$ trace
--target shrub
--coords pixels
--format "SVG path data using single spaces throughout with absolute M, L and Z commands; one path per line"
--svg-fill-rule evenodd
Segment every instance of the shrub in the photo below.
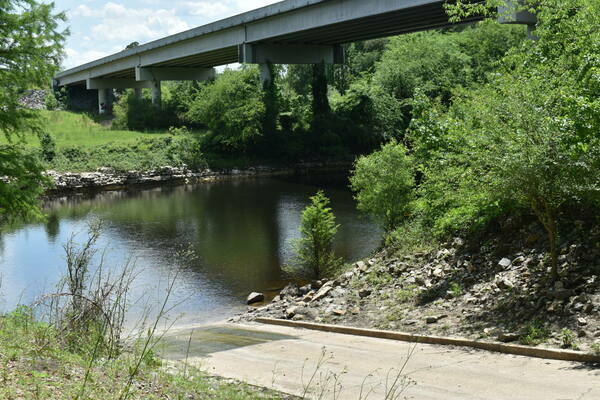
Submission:
M 185 114 L 185 118 L 189 123 L 204 125 L 210 129 L 210 139 L 206 143 L 220 151 L 244 151 L 262 135 L 265 107 L 259 81 L 257 68 L 245 68 L 237 71 L 227 70 L 214 81 L 203 85 L 201 90 L 189 105 L 189 111 Z
M 379 151 L 368 156 L 364 156 L 358 159 L 351 177 L 351 186 L 355 194 L 359 210 L 374 217 L 381 222 L 388 232 L 407 219 L 411 212 L 411 202 L 414 197 L 414 188 L 415 184 L 413 162 L 403 145 L 393 141 L 383 146 Z
M 161 129 L 165 129 L 178 124 L 178 119 L 173 108 L 167 105 L 166 100 L 161 108 L 152 104 L 151 99 L 146 97 L 138 98 L 133 91 L 129 90 L 119 100 L 114 106 L 115 119 L 113 123 L 113 128 L 120 129 L 144 131 Z
M 56 156 L 56 143 L 52 135 L 42 130 L 38 135 L 41 147 L 41 153 L 42 157 L 45 161 L 49 162 L 53 161 Z
M 335 217 L 329 205 L 330 201 L 321 190 L 315 196 L 311 197 L 311 204 L 304 211 L 302 215 L 301 228 L 301 237 L 296 244 L 296 249 L 298 257 L 299 263 L 302 267 L 311 272 L 314 277 L 318 278 L 340 265 L 340 260 L 335 256 L 333 248 L 333 242 L 339 226 L 335 221 Z

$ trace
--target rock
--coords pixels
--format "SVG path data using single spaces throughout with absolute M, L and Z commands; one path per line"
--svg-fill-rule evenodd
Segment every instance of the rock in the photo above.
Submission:
M 367 271 L 369 268 L 369 266 L 363 261 L 359 261 L 355 264 L 358 270 L 363 273 Z
M 265 297 L 264 294 L 255 292 L 254 292 L 247 296 L 247 304 L 249 305 L 260 302 L 264 301 Z
M 282 296 L 278 295 L 274 297 L 272 301 L 274 303 L 280 302 L 281 301 L 281 297 Z
M 416 325 L 418 321 L 413 319 L 408 319 L 410 320 L 403 320 L 402 323 L 403 325 L 408 326 Z
M 316 281 L 312 281 L 310 287 L 313 290 L 318 290 L 323 286 L 323 282 L 320 280 L 314 280 Z
M 510 267 L 512 263 L 510 259 L 506 258 L 502 258 L 498 263 L 499 266 L 505 268 L 506 268 Z
M 577 319 L 578 324 L 581 326 L 586 326 L 588 323 L 586 319 L 581 317 Z
M 305 316 L 300 314 L 297 314 L 293 316 L 292 320 L 295 321 L 300 321 L 305 319 Z
M 505 290 L 514 288 L 514 283 L 508 279 L 507 278 L 503 278 L 505 279 L 502 279 L 496 283 L 497 287 Z
M 313 297 L 311 301 L 316 301 L 320 300 L 328 295 L 329 292 L 333 289 L 332 286 L 326 286 L 328 285 L 324 286 L 323 286 Z
M 516 333 L 503 333 L 498 336 L 498 341 L 505 343 L 514 342 L 520 339 L 520 334 Z
M 344 316 L 346 313 L 346 311 L 342 309 L 338 308 L 334 309 L 333 308 L 332 313 L 335 315 L 340 316 Z
M 444 272 L 443 269 L 439 268 L 437 268 L 432 272 L 433 276 L 440 278 L 444 276 Z
M 292 306 L 288 308 L 287 308 L 285 312 L 285 315 L 287 319 L 291 319 L 296 315 L 299 308 L 298 306 Z
M 370 289 L 364 288 L 362 289 L 360 289 L 358 294 L 361 299 L 365 298 L 371 295 L 372 291 Z
M 292 282 L 287 285 L 280 293 L 281 298 L 291 298 L 296 297 L 300 295 L 300 291 L 298 286 L 297 284 Z
M 302 302 L 308 302 L 312 301 L 315 293 L 314 291 L 311 291 L 305 295 L 302 299 Z
M 438 322 L 438 317 L 436 316 L 429 316 L 425 318 L 426 323 L 429 324 L 433 324 Z

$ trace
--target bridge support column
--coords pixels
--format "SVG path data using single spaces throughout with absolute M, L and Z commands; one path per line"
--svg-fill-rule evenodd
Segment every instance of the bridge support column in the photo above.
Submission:
M 263 86 L 264 87 L 268 85 L 273 81 L 272 70 L 269 64 L 259 64 L 261 82 Z
M 134 90 L 135 96 L 137 99 L 141 99 L 142 97 L 142 89 L 140 88 L 135 88 Z
M 108 89 L 98 89 L 98 100 L 99 114 L 104 114 L 107 112 L 109 104 L 108 103 Z
M 161 100 L 162 95 L 161 90 L 161 81 L 155 80 L 153 81 L 152 82 L 152 104 L 156 106 L 156 107 L 160 107 L 162 98 Z
M 505 5 L 498 8 L 499 17 L 498 22 L 502 24 L 516 24 L 527 25 L 528 29 L 528 39 L 536 40 L 539 38 L 534 34 L 535 26 L 538 20 L 536 15 L 524 8 L 524 0 L 507 0 Z

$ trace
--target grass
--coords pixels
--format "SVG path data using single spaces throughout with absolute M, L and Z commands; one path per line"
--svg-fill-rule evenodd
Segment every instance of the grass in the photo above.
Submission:
M 129 376 L 133 355 L 129 354 L 114 360 L 101 359 L 92 363 L 86 385 L 83 384 L 90 361 L 86 354 L 72 352 L 65 349 L 60 340 L 60 334 L 52 326 L 34 321 L 27 309 L 21 308 L 11 314 L 0 316 L 0 399 L 82 399 L 92 400 L 117 399 L 121 397 Z M 256 400 L 281 398 L 280 394 L 240 383 L 227 382 L 206 375 L 198 370 L 186 368 L 185 372 L 177 368 L 168 369 L 160 366 L 159 360 L 148 357 L 140 369 L 129 392 L 128 399 L 193 399 Z
M 63 172 L 81 172 L 94 171 L 102 167 L 108 167 L 120 171 L 138 170 L 143 171 L 168 166 L 181 166 L 185 164 L 193 168 L 209 167 L 215 169 L 242 169 L 257 165 L 281 165 L 282 161 L 263 159 L 247 155 L 225 155 L 199 152 L 205 132 L 195 132 L 184 134 L 166 131 L 148 132 L 121 130 L 116 130 L 105 124 L 92 119 L 89 115 L 65 111 L 40 111 L 46 133 L 51 136 L 54 146 L 54 156 L 44 161 L 47 169 Z M 44 157 L 40 140 L 35 134 L 25 134 L 22 138 L 22 144 Z M 0 145 L 9 143 L 4 136 L 0 134 Z M 19 142 L 17 138 L 13 138 L 13 143 Z
M 521 344 L 533 346 L 543 343 L 547 341 L 550 335 L 550 331 L 544 322 L 537 320 L 533 320 L 526 326 L 524 334 L 520 339 Z
M 45 130 L 52 135 L 59 150 L 67 146 L 74 146 L 89 147 L 100 146 L 108 144 L 120 144 L 125 145 L 132 144 L 140 139 L 147 138 L 157 138 L 171 136 L 167 133 L 130 131 L 118 130 L 113 130 L 109 127 L 95 121 L 89 115 L 64 111 L 45 111 L 40 111 L 44 124 Z M 39 148 L 40 144 L 38 138 L 34 135 L 29 134 L 24 137 L 26 145 L 35 148 Z M 6 138 L 0 136 L 0 143 L 6 143 Z

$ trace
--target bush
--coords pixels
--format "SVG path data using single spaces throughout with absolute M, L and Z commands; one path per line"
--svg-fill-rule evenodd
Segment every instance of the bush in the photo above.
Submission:
M 358 159 L 351 177 L 351 186 L 358 204 L 358 210 L 372 216 L 382 223 L 386 231 L 390 231 L 408 218 L 411 213 L 411 203 L 414 198 L 414 189 L 415 185 L 413 161 L 411 157 L 407 155 L 407 150 L 403 145 L 393 141 L 383 146 L 379 151 L 368 156 L 364 156 Z
M 184 115 L 187 122 L 206 126 L 211 132 L 206 144 L 218 151 L 238 152 L 247 150 L 262 134 L 265 109 L 257 68 L 245 68 L 237 71 L 227 70 L 223 73 L 213 82 L 204 84 L 199 92 L 189 105 L 189 111 Z
M 49 133 L 42 131 L 38 135 L 41 147 L 41 153 L 42 157 L 45 161 L 49 162 L 53 161 L 56 156 L 56 143 L 53 137 Z
M 114 106 L 115 119 L 113 123 L 114 128 L 119 129 L 145 131 L 151 130 L 166 129 L 172 126 L 180 124 L 174 109 L 165 101 L 163 107 L 158 107 L 152 104 L 151 99 L 146 97 L 138 98 L 133 91 L 129 90 L 118 101 Z
M 330 201 L 321 190 L 315 196 L 311 197 L 311 205 L 305 208 L 302 215 L 301 230 L 302 237 L 296 244 L 296 248 L 299 264 L 311 273 L 316 279 L 331 271 L 335 268 L 340 265 L 340 261 L 335 255 L 333 248 L 333 242 L 339 226 L 335 221 L 335 217 L 329 205 Z

